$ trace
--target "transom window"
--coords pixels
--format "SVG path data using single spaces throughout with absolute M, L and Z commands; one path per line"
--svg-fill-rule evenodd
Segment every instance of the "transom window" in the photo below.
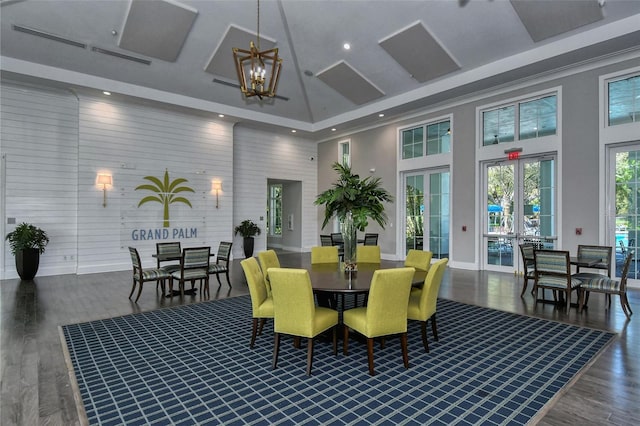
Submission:
M 613 81 L 608 82 L 608 120 L 609 126 L 636 122 L 640 122 L 640 75 L 636 75 Z
M 451 135 L 450 124 L 450 120 L 440 121 L 440 122 L 422 125 L 409 129 L 401 130 L 401 149 L 402 159 L 407 159 L 421 157 L 427 155 L 431 155 L 450 152 L 450 139 Z
M 344 166 L 351 166 L 350 145 L 350 140 L 345 140 L 347 141 L 343 141 L 339 142 L 339 159 L 338 161 Z
M 530 100 L 522 101 L 482 112 L 483 123 L 483 146 L 505 143 L 553 135 L 557 133 L 557 95 L 553 94 Z

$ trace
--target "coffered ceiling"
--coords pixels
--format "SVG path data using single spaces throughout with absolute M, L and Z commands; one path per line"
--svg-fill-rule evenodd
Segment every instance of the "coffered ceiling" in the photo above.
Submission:
M 261 0 L 260 5 L 261 50 L 276 46 L 284 62 L 276 99 L 246 99 L 239 93 L 231 47 L 249 48 L 249 42 L 257 37 L 257 1 L 248 0 L 105 0 L 1 0 L 1 69 L 4 77 L 24 80 L 47 79 L 59 85 L 100 90 L 219 113 L 238 121 L 295 129 L 322 138 L 331 134 L 331 129 L 364 126 L 378 119 L 381 112 L 387 118 L 505 83 L 523 79 L 618 52 L 640 50 L 640 0 L 451 0 L 413 1 L 394 0 Z

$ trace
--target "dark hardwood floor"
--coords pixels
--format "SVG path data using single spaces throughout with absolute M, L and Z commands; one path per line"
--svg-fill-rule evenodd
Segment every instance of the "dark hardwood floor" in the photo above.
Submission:
M 74 397 L 63 355 L 58 326 L 72 323 L 83 322 L 201 301 L 200 296 L 185 296 L 184 300 L 162 298 L 153 283 L 147 283 L 137 305 L 127 298 L 131 287 L 131 271 L 98 274 L 37 277 L 34 281 L 0 280 L 1 347 L 0 356 L 2 370 L 0 416 L 0 425 L 66 425 L 79 424 Z M 556 402 L 538 424 L 544 425 L 587 424 L 640 425 L 640 290 L 630 290 L 630 304 L 636 312 L 628 322 L 620 307 L 618 298 L 614 297 L 610 310 L 605 309 L 604 296 L 592 293 L 588 309 L 580 315 L 574 307 L 567 312 L 550 304 L 539 304 L 535 309 L 532 295 L 528 291 L 523 299 L 519 297 L 523 278 L 509 274 L 448 269 L 440 291 L 440 297 L 466 303 L 616 332 L 619 336 Z M 249 293 L 238 261 L 232 261 L 231 275 L 233 287 L 229 288 L 224 279 L 220 290 L 214 277 L 211 282 L 211 299 L 220 299 Z M 282 266 L 297 266 L 303 254 L 280 253 Z M 446 338 L 446 324 L 439 323 L 440 339 Z M 247 350 L 250 336 L 250 312 L 247 312 Z

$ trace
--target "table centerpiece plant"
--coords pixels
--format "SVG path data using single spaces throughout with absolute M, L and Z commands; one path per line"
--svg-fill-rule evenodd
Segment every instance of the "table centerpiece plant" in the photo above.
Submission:
M 384 229 L 388 219 L 384 209 L 384 202 L 393 202 L 393 196 L 381 186 L 381 178 L 369 176 L 362 179 L 358 174 L 354 174 L 349 166 L 335 162 L 331 168 L 338 173 L 338 178 L 332 187 L 319 194 L 315 202 L 316 205 L 324 205 L 325 212 L 322 226 L 323 230 L 334 216 L 338 218 L 344 242 L 344 258 L 345 270 L 356 270 L 356 263 L 357 230 L 364 232 L 370 219 L 376 222 Z

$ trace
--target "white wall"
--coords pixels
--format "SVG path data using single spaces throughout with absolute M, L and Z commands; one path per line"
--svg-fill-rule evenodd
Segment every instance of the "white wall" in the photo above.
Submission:
M 25 87 L 2 81 L 2 140 L 0 148 L 4 161 L 0 172 L 4 211 L 2 215 L 3 233 L 13 230 L 13 225 L 7 225 L 7 217 L 34 223 L 47 231 L 51 241 L 41 259 L 39 275 L 95 272 L 131 269 L 127 245 L 134 245 L 139 249 L 144 265 L 152 266 L 156 240 L 131 241 L 131 228 L 154 229 L 162 227 L 161 203 L 148 203 L 138 208 L 138 203 L 146 194 L 135 190 L 150 175 L 160 177 L 168 169 L 171 181 L 178 177 L 186 178 L 195 192 L 187 194 L 193 206 L 171 205 L 171 214 L 176 226 L 198 229 L 197 238 L 181 239 L 184 246 L 209 245 L 216 251 L 219 241 L 232 239 L 233 233 L 233 125 L 213 118 L 120 100 L 80 95 L 79 99 L 68 92 L 56 92 L 43 88 Z M 2 249 L 3 268 L 0 272 L 1 278 L 17 278 L 13 257 L 5 242 Z M 114 185 L 107 192 L 107 207 L 102 206 L 103 191 L 95 184 L 98 172 L 111 173 Z M 212 179 L 221 180 L 220 209 L 215 209 L 215 195 L 210 192 Z
M 78 99 L 69 92 L 36 89 L 25 86 L 10 86 L 3 84 L 1 88 L 1 134 L 0 151 L 3 159 L 0 173 L 3 199 L 2 224 L 2 237 L 14 229 L 15 225 L 6 223 L 10 221 L 33 223 L 46 231 L 51 241 L 40 260 L 40 274 L 47 275 L 75 272 L 77 232 L 78 156 Z M 0 270 L 0 277 L 17 277 L 14 258 L 4 237 L 1 252 L 2 266 Z
M 317 167 L 315 159 L 317 155 L 317 146 L 315 142 L 291 136 L 283 136 L 236 125 L 234 132 L 234 207 L 233 224 L 238 225 L 243 219 L 252 219 L 263 231 L 255 240 L 254 254 L 266 248 L 266 233 L 267 179 L 302 181 L 302 207 L 300 224 L 294 224 L 302 227 L 301 234 L 302 241 L 300 250 L 309 251 L 311 246 L 318 244 L 317 225 L 317 209 L 314 203 L 317 193 Z M 235 236 L 233 250 L 235 257 L 244 257 L 241 236 Z

